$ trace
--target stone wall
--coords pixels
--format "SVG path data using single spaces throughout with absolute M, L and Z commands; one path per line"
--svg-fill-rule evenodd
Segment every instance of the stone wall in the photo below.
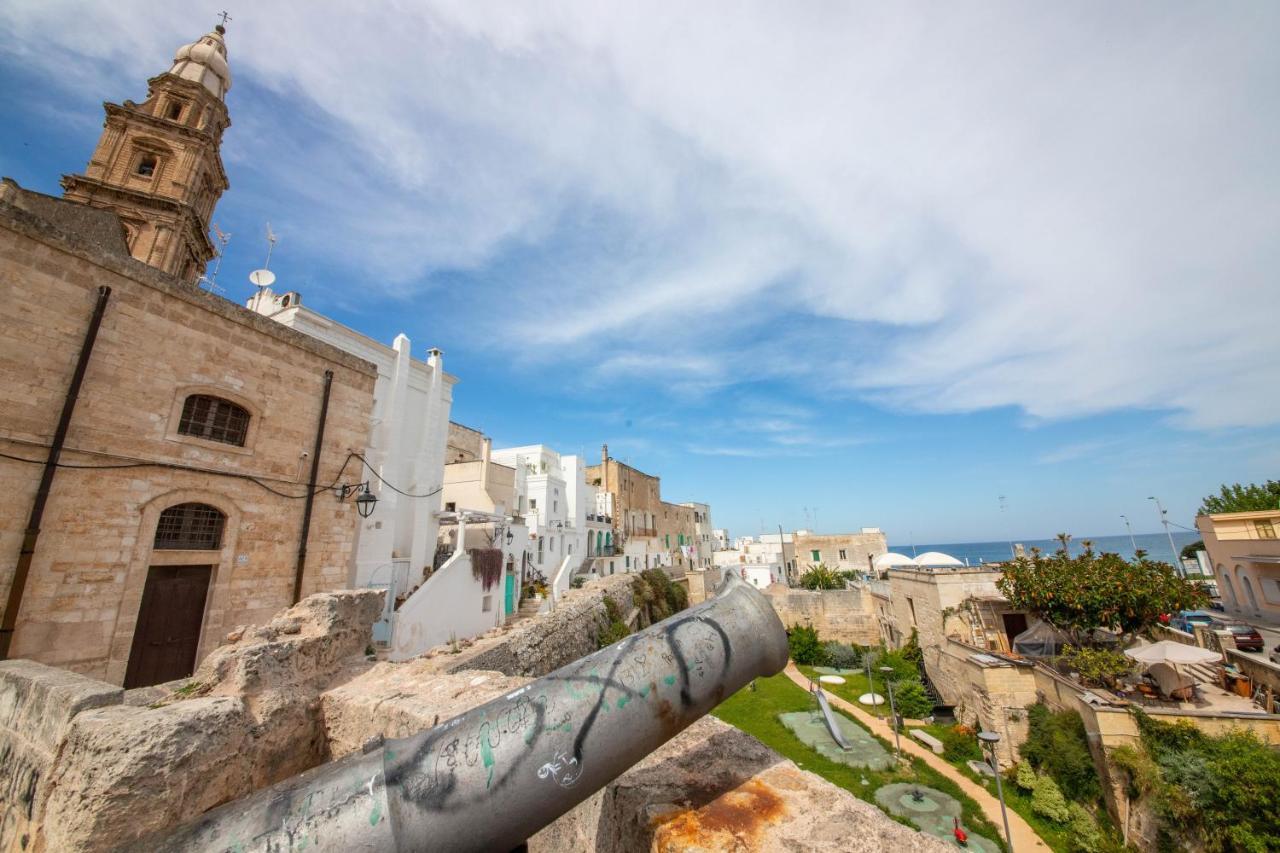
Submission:
M 862 645 L 877 645 L 880 641 L 880 632 L 872 610 L 870 595 L 865 588 L 815 591 L 791 589 L 776 584 L 764 590 L 783 624 L 788 627 L 804 625 L 813 627 L 823 641 L 837 641 Z
M 60 468 L 54 480 L 11 649 L 11 657 L 34 659 L 118 684 L 123 683 L 148 573 L 153 566 L 209 566 L 211 573 L 197 659 L 215 647 L 223 634 L 242 621 L 265 621 L 292 600 L 303 500 L 308 470 L 301 455 L 312 453 L 326 370 L 334 374 L 318 479 L 327 484 L 340 476 L 360 480 L 346 456 L 366 442 L 375 376 L 374 366 L 135 261 L 88 248 L 29 212 L 0 203 L 0 451 L 35 462 L 44 459 L 101 284 L 112 289 L 66 440 L 62 461 L 75 467 Z M 314 504 L 303 593 L 347 587 L 357 517 L 353 505 L 321 494 Z M 5 602 L 42 466 L 0 458 L 0 603 Z M 183 502 L 212 504 L 227 517 L 220 548 L 206 551 L 153 551 L 158 516 L 164 509 Z M 183 401 L 192 393 L 220 396 L 245 407 L 251 415 L 244 447 L 178 434 Z
M 169 691 L 148 688 L 136 699 L 113 685 L 29 661 L 0 662 L 0 761 L 5 773 L 7 817 L 0 838 L 0 851 L 43 849 L 63 851 L 105 851 L 152 832 L 156 832 L 322 762 L 329 754 L 320 712 L 319 692 L 350 665 L 361 666 L 373 620 L 381 613 L 380 592 L 356 591 L 314 595 L 264 626 L 233 631 L 228 643 L 211 654 L 191 679 Z
M 1034 668 L 993 658 L 984 650 L 954 639 L 947 639 L 940 645 L 929 646 L 922 649 L 925 668 L 942 702 L 953 706 L 957 720 L 978 729 L 994 731 L 1002 736 L 998 747 L 1002 761 L 1016 761 L 1016 747 L 1026 740 L 1028 730 L 1026 714 L 1021 710 L 1038 700 Z

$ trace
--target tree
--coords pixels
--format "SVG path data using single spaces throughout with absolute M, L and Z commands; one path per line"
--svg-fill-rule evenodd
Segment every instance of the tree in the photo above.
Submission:
M 895 701 L 898 713 L 907 718 L 919 719 L 932 713 L 934 707 L 919 679 L 907 679 L 894 684 Z
M 1008 562 L 997 586 L 1013 608 L 1030 611 L 1051 625 L 1069 634 L 1077 646 L 1090 645 L 1092 632 L 1099 628 L 1118 631 L 1124 635 L 1131 635 L 1154 624 L 1161 615 L 1204 606 L 1209 600 L 1202 586 L 1184 579 L 1167 563 L 1149 560 L 1144 554 L 1130 562 L 1113 553 L 1097 553 L 1087 547 L 1080 556 L 1070 556 L 1064 549 L 1050 556 L 1035 554 Z
M 810 565 L 807 571 L 800 577 L 800 585 L 806 589 L 813 590 L 844 589 L 846 585 L 843 573 L 837 572 L 831 569 L 821 562 L 816 565 Z
M 1205 549 L 1203 540 L 1199 540 L 1186 546 L 1180 552 L 1180 559 L 1195 559 L 1197 551 Z
M 791 659 L 797 664 L 814 665 L 826 665 L 828 660 L 826 651 L 813 627 L 796 625 L 788 631 L 788 641 Z
M 1197 515 L 1267 510 L 1280 508 L 1280 481 L 1269 480 L 1264 484 L 1250 484 L 1246 486 L 1238 483 L 1230 485 L 1222 484 L 1219 494 L 1206 496 L 1203 500 Z

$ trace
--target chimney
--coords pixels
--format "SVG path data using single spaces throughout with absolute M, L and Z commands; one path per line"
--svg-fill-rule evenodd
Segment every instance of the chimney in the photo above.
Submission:
M 489 470 L 491 462 L 491 439 L 487 436 L 482 437 L 481 458 L 482 465 L 481 472 L 481 489 L 487 491 L 489 478 Z
M 607 493 L 609 491 L 608 472 L 608 448 L 607 443 L 602 445 L 602 466 L 601 485 L 602 491 Z

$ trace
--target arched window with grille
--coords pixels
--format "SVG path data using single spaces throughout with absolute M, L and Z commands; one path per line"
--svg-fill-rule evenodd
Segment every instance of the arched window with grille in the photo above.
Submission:
M 153 548 L 159 550 L 217 550 L 221 548 L 226 515 L 216 508 L 205 504 L 191 502 L 176 505 L 163 511 L 158 520 Z
M 178 427 L 180 434 L 243 447 L 247 436 L 250 419 L 249 413 L 245 408 L 225 399 L 209 395 L 195 394 L 186 397 Z

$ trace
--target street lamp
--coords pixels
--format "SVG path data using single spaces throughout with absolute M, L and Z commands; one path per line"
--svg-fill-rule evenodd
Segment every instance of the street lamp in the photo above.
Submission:
M 891 708 L 892 725 L 895 737 L 895 751 L 899 757 L 901 755 L 897 713 L 892 684 L 889 677 L 894 671 L 892 667 L 884 666 L 879 669 L 885 676 L 886 686 Z
M 1124 513 L 1119 516 L 1124 520 L 1129 537 L 1131 541 L 1132 550 L 1136 553 L 1137 549 L 1136 543 L 1128 517 Z
M 368 518 L 374 509 L 378 499 L 370 492 L 368 480 L 355 485 L 342 484 L 336 488 L 338 501 L 342 502 L 351 494 L 356 493 L 355 503 L 358 514 L 363 518 Z
M 1154 501 L 1156 505 L 1170 545 L 1173 565 L 1181 576 L 1185 577 L 1186 573 L 1171 535 L 1167 513 L 1158 498 L 1150 495 L 1148 499 Z
M 978 732 L 978 736 L 984 747 L 990 751 L 990 762 L 995 776 L 998 796 L 1000 803 L 1008 853 L 1013 853 L 1013 847 L 1005 802 L 1003 797 L 1002 784 L 998 758 L 996 756 L 996 745 L 1001 737 L 996 733 L 988 731 Z

